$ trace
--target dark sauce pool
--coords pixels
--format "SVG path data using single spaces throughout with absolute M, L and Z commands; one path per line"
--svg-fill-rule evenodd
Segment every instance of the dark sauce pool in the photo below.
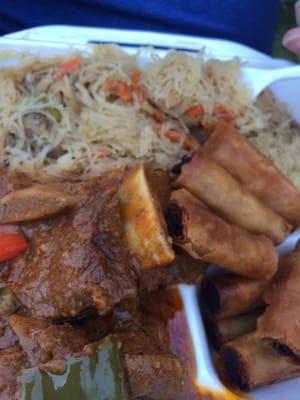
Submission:
M 183 400 L 250 400 L 249 396 L 236 394 L 226 389 L 223 391 L 214 391 L 203 386 L 198 382 L 194 350 L 191 333 L 189 329 L 183 302 L 182 297 L 179 290 L 176 287 L 157 291 L 143 296 L 142 301 L 142 310 L 145 316 L 145 325 L 151 333 L 151 320 L 159 320 L 162 324 L 162 328 L 159 332 L 157 329 L 152 328 L 152 335 L 159 335 L 158 340 L 166 345 L 172 353 L 184 360 L 187 372 L 184 383 L 183 396 Z M 196 350 L 201 352 L 201 349 Z

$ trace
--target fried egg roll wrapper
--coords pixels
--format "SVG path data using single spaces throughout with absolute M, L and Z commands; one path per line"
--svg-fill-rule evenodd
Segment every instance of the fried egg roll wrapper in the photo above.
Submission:
M 265 313 L 258 319 L 257 332 L 258 339 L 268 339 L 273 345 L 279 353 L 300 361 L 300 269 L 300 240 L 295 251 L 286 256 L 282 257 L 280 264 L 280 269 L 269 289 L 264 293 L 264 299 L 267 305 Z
M 300 193 L 296 188 L 273 163 L 273 162 L 264 155 L 230 124 L 224 121 L 220 121 L 216 126 L 214 131 L 206 142 L 204 148 L 205 154 L 210 157 L 221 165 L 241 182 L 245 188 L 252 192 L 276 212 L 296 227 L 300 225 Z
M 252 312 L 233 317 L 228 318 L 219 320 L 220 319 L 214 320 L 206 319 L 205 324 L 207 335 L 211 344 L 216 351 L 219 351 L 224 344 L 236 338 L 246 334 L 255 330 L 256 326 L 257 318 L 263 313 L 262 309 L 258 309 L 252 311 Z
M 220 365 L 221 373 L 226 383 L 235 389 L 247 392 L 261 386 L 289 379 L 295 377 L 300 376 L 300 364 L 285 357 L 280 356 L 268 343 L 261 341 L 256 337 L 255 332 L 253 332 L 240 337 L 229 342 L 222 347 L 220 354 Z
M 275 248 L 269 239 L 261 235 L 255 235 L 228 223 L 208 210 L 197 198 L 184 189 L 180 189 L 172 193 L 170 203 L 166 212 L 166 216 L 169 232 L 173 237 L 175 243 L 189 254 L 196 259 L 200 259 L 217 265 L 231 272 L 253 279 L 268 279 L 276 272 L 278 261 L 278 255 Z
M 263 292 L 269 284 L 269 280 L 252 280 L 231 274 L 219 276 L 207 277 L 203 280 L 201 288 L 201 301 L 204 311 L 208 318 L 213 319 L 217 318 L 220 319 L 232 317 L 251 311 L 258 307 L 263 305 Z
M 288 235 L 292 228 L 281 216 L 277 214 L 254 195 L 242 186 L 236 178 L 235 178 L 220 165 L 203 154 L 201 149 L 195 153 L 195 154 L 190 162 L 183 165 L 181 169 L 181 173 L 178 177 L 175 183 L 175 187 L 179 188 L 183 187 L 200 199 L 218 214 L 222 216 L 229 222 L 256 234 L 263 234 L 271 239 L 276 244 L 280 244 Z

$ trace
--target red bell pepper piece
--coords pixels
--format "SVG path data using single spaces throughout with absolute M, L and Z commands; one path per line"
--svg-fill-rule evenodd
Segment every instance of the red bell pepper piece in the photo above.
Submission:
M 2 262 L 16 257 L 25 251 L 27 247 L 27 243 L 23 234 L 19 233 L 10 233 L 0 232 L 0 262 Z

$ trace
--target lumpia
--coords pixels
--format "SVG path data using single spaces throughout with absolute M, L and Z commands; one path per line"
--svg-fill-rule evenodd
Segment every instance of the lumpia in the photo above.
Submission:
M 180 174 L 175 182 L 175 187 L 180 188 L 185 188 L 222 216 L 229 222 L 247 230 L 252 233 L 263 234 L 273 240 L 275 244 L 280 244 L 288 235 L 292 227 L 279 215 L 272 210 L 245 188 L 228 172 L 223 167 L 205 155 L 201 149 L 196 152 L 191 161 L 182 166 Z
M 280 356 L 268 343 L 261 341 L 256 337 L 255 332 L 253 332 L 240 337 L 224 345 L 221 350 L 220 355 L 220 365 L 221 373 L 224 378 L 225 382 L 234 388 L 243 391 L 249 391 L 260 386 L 277 382 L 300 376 L 300 364 L 292 361 L 285 357 Z
M 292 224 L 296 226 L 300 226 L 300 193 L 294 185 L 278 170 L 274 164 L 249 142 L 247 138 L 241 134 L 230 124 L 225 121 L 220 121 L 216 126 L 214 131 L 206 142 L 204 148 L 204 152 L 225 168 L 243 184 L 248 190 L 252 192 L 276 212 Z
M 207 319 L 205 323 L 207 335 L 211 344 L 216 351 L 219 351 L 224 344 L 236 338 L 251 332 L 256 329 L 256 325 L 257 319 L 262 313 L 262 309 L 258 309 L 248 313 L 237 316 L 219 320 L 220 319 L 214 320 Z
M 226 275 L 209 277 L 204 279 L 201 288 L 201 303 L 205 313 L 210 319 L 221 318 L 226 318 L 236 316 L 250 311 L 262 305 L 263 305 L 263 292 L 269 284 L 269 280 L 252 280 L 231 274 Z
M 269 239 L 261 235 L 254 235 L 240 228 L 226 222 L 206 208 L 204 204 L 183 188 L 172 193 L 169 205 L 166 212 L 166 218 L 169 232 L 173 237 L 175 243 L 193 257 L 205 261 L 218 265 L 232 272 L 249 278 L 258 279 L 268 279 L 276 272 L 278 261 L 278 255 L 275 248 Z
M 257 334 L 260 339 L 268 339 L 273 345 L 279 353 L 300 361 L 300 277 L 300 242 L 299 240 L 296 250 L 288 255 L 282 258 L 279 272 L 276 276 L 271 286 L 264 295 L 264 300 L 268 306 L 264 314 L 258 319 Z

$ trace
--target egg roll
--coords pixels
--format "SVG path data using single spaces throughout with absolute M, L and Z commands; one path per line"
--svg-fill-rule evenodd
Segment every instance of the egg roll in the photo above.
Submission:
M 241 182 L 243 186 L 253 193 L 272 209 L 293 225 L 300 226 L 300 193 L 297 189 L 280 170 L 245 137 L 236 130 L 233 125 L 224 121 L 220 121 L 216 126 L 214 131 L 204 145 L 204 151 L 206 155 L 210 157 L 221 165 Z
M 228 172 L 220 165 L 205 155 L 201 149 L 196 152 L 191 161 L 183 165 L 180 174 L 176 180 L 174 185 L 178 188 L 185 188 L 201 200 L 229 222 L 256 234 L 263 234 L 271 239 L 276 244 L 280 244 L 288 235 L 292 227 L 279 215 L 267 206 L 253 194 L 246 189 Z
M 181 189 L 176 191 L 172 192 L 170 202 L 166 212 L 166 219 L 169 232 L 175 243 L 193 257 L 211 263 L 215 264 L 229 271 L 249 278 L 258 279 L 268 279 L 276 272 L 278 261 L 278 254 L 270 239 L 260 235 L 254 235 L 238 227 L 228 223 L 213 213 L 200 201 L 185 189 Z
M 219 351 L 224 344 L 238 337 L 246 334 L 251 332 L 256 329 L 256 325 L 257 319 L 262 313 L 262 309 L 257 309 L 248 313 L 224 319 L 218 320 L 220 319 L 215 320 L 205 319 L 205 325 L 208 338 L 211 344 L 216 351 Z
M 226 275 L 222 275 L 207 277 L 203 280 L 200 293 L 201 295 L 201 302 L 204 312 L 210 319 L 221 318 L 227 318 L 236 316 L 240 314 L 246 313 L 262 305 L 263 305 L 263 292 L 269 284 L 270 280 L 252 280 L 231 274 Z
M 233 388 L 238 390 L 247 392 L 264 385 L 282 381 L 295 377 L 300 376 L 300 364 L 285 357 L 280 356 L 268 343 L 260 340 L 256 336 L 254 331 L 246 335 L 241 336 L 229 342 L 222 347 L 220 354 L 220 372 L 226 383 Z
M 257 332 L 258 338 L 270 341 L 279 353 L 281 354 L 300 361 L 300 268 L 300 241 L 298 241 L 295 251 L 284 257 L 280 260 L 280 269 L 273 282 L 264 295 L 264 300 L 267 305 L 265 313 L 258 319 Z

